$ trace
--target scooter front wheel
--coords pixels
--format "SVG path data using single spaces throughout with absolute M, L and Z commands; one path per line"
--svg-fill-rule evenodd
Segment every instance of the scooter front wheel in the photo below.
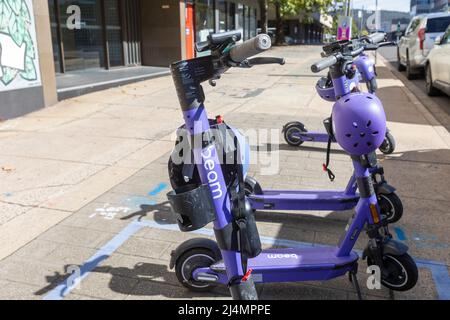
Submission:
M 291 122 L 293 123 L 289 123 L 283 128 L 284 134 L 284 138 L 287 143 L 291 146 L 297 147 L 303 144 L 304 140 L 297 136 L 297 138 L 295 135 L 307 132 L 307 131 L 304 125 L 298 122 Z
M 388 223 L 391 224 L 397 222 L 402 218 L 403 212 L 403 206 L 402 202 L 398 196 L 394 192 L 389 194 L 380 194 L 376 197 L 378 197 L 378 203 L 380 207 L 381 214 L 385 216 Z
M 380 151 L 384 154 L 392 154 L 395 150 L 396 146 L 396 142 L 394 137 L 393 136 L 390 132 L 387 132 L 384 140 L 382 144 L 379 148 Z
M 208 267 L 220 259 L 220 257 L 217 257 L 213 251 L 205 248 L 199 248 L 197 249 L 192 249 L 186 252 L 180 256 L 177 260 L 175 268 L 176 275 L 179 282 L 185 287 L 191 291 L 197 292 L 201 292 L 210 291 L 215 285 L 211 283 L 193 280 L 193 270 L 203 267 Z
M 389 254 L 383 256 L 383 264 L 381 272 L 381 284 L 386 287 L 394 291 L 406 291 L 412 289 L 416 284 L 418 280 L 418 270 L 417 266 L 412 258 L 409 254 L 405 253 L 405 254 L 398 256 L 389 255 Z M 368 265 L 375 265 L 370 258 L 368 258 Z
M 260 184 L 257 181 L 257 180 L 252 177 L 248 176 L 246 176 L 244 184 L 245 191 L 245 195 L 248 196 L 255 194 L 255 195 L 259 195 L 263 194 Z

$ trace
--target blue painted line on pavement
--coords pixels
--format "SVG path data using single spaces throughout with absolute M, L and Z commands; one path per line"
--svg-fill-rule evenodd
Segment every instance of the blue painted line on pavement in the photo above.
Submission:
M 398 240 L 402 241 L 406 241 L 407 239 L 405 232 L 399 227 L 394 227 L 394 230 L 396 234 Z
M 118 234 L 105 245 L 88 260 L 80 267 L 80 276 L 78 281 L 82 281 L 93 270 L 103 261 L 107 259 L 114 252 L 126 241 L 134 234 L 141 229 L 145 225 L 133 221 Z M 61 300 L 76 287 L 68 283 L 70 277 L 63 283 L 62 283 L 50 291 L 43 299 L 46 300 Z
M 154 189 L 149 192 L 148 193 L 149 196 L 155 196 L 165 189 L 166 187 L 167 189 L 167 184 L 165 183 L 160 183 L 159 185 L 154 188 Z
M 146 225 L 135 220 L 126 227 L 114 237 L 80 267 L 80 275 L 77 282 L 79 283 L 93 271 L 101 262 L 105 260 L 133 235 Z M 46 300 L 61 300 L 75 288 L 74 284 L 68 283 L 70 276 L 65 282 L 60 284 L 49 292 L 43 299 Z M 164 183 L 160 183 L 153 189 L 149 193 L 149 195 L 155 196 L 165 189 L 168 185 Z M 147 199 L 147 203 L 155 204 L 155 201 Z

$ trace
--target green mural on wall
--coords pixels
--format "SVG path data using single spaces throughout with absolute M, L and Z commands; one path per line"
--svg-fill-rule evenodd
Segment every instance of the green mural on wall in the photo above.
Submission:
M 36 47 L 34 19 L 32 11 L 32 0 L 0 0 L 0 80 L 4 87 L 3 89 L 8 89 L 13 86 L 13 82 L 18 82 L 18 86 L 26 86 L 24 82 L 36 82 L 38 79 L 38 63 Z

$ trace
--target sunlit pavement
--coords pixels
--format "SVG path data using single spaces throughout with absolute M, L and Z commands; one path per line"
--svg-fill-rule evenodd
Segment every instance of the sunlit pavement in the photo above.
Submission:
M 108 299 L 229 298 L 228 290 L 220 287 L 209 293 L 197 294 L 186 291 L 177 281 L 173 270 L 168 270 L 169 253 L 183 241 L 192 237 L 212 237 L 211 230 L 207 228 L 195 233 L 178 232 L 164 195 L 170 190 L 167 174 L 167 160 L 173 144 L 173 133 L 182 120 L 171 78 L 164 77 L 76 98 L 25 117 L 0 124 L 0 180 L 0 260 L 0 298 L 29 299 Z M 396 238 L 408 245 L 419 266 L 419 284 L 411 292 L 391 294 L 386 290 L 368 290 L 365 261 L 360 262 L 359 277 L 365 299 L 449 299 L 450 283 L 448 268 L 450 264 L 449 218 L 450 139 L 447 131 L 393 73 L 385 60 L 379 59 L 379 96 L 385 105 L 391 131 L 397 140 L 397 151 L 391 156 L 380 156 L 388 181 L 396 187 L 405 207 L 404 218 L 390 230 Z M 262 66 L 244 70 L 230 70 L 213 89 L 205 84 L 206 104 L 211 116 L 222 114 L 227 122 L 246 131 L 256 128 L 275 129 L 278 134 L 273 141 L 260 141 L 252 146 L 253 156 L 261 160 L 251 166 L 251 172 L 264 188 L 344 189 L 352 170 L 349 158 L 335 146 L 330 165 L 338 178 L 332 184 L 321 168 L 325 158 L 325 144 L 306 144 L 299 149 L 286 146 L 279 130 L 287 121 L 300 120 L 311 130 L 322 130 L 322 120 L 330 115 L 331 104 L 323 101 L 315 94 L 314 85 L 319 76 L 311 73 L 308 66 L 320 57 L 320 47 L 298 47 L 275 48 L 266 55 L 286 56 L 286 66 Z M 281 246 L 289 240 L 294 246 L 335 245 L 352 212 L 297 212 L 291 213 L 257 212 L 258 227 L 265 247 Z M 325 282 L 257 285 L 262 299 L 356 299 L 356 294 L 347 277 Z M 272 175 L 262 175 L 269 170 L 267 159 L 280 166 Z M 356 249 L 363 249 L 368 238 L 361 236 Z M 271 148 L 266 152 L 267 142 Z

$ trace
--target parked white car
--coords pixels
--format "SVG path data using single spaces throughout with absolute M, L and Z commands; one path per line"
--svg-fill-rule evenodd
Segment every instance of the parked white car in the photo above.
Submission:
M 426 76 L 426 85 L 428 96 L 438 95 L 440 90 L 450 96 L 450 25 L 442 37 L 437 37 L 435 41 L 435 46 L 428 56 L 425 72 Z
M 398 46 L 398 65 L 399 71 L 406 71 L 408 79 L 413 79 L 415 76 L 423 71 L 426 65 L 428 55 L 435 45 L 435 39 L 440 36 L 442 36 L 447 28 L 450 24 L 450 13 L 433 13 L 429 14 L 419 15 L 413 18 L 407 28 L 405 34 L 400 40 Z

